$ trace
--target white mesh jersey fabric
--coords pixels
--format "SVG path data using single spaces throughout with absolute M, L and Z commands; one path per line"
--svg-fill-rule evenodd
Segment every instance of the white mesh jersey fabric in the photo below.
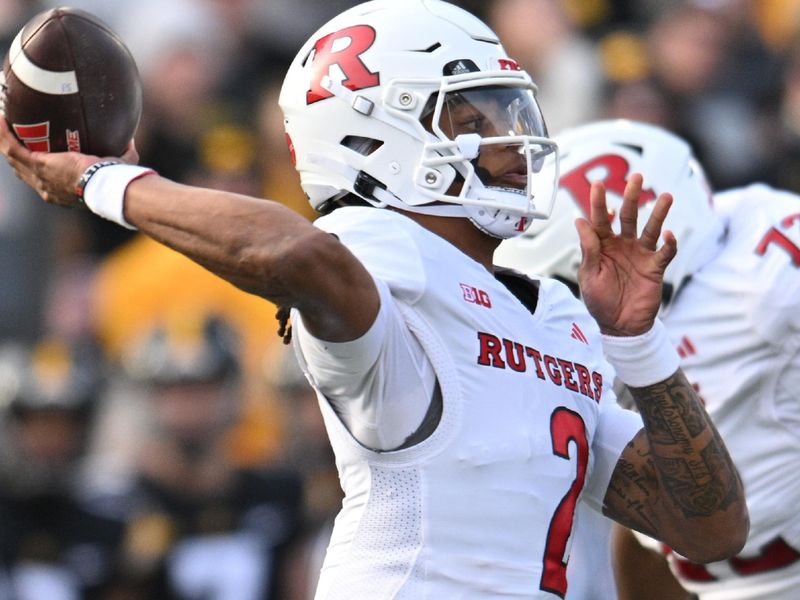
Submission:
M 346 566 L 340 569 L 329 600 L 351 600 L 355 598 L 396 598 L 396 593 L 409 577 L 421 546 L 422 513 L 420 480 L 419 473 L 414 469 L 389 469 L 370 466 L 371 481 L 370 500 L 362 515 L 350 549 L 350 567 Z M 364 577 L 362 573 L 379 573 L 379 576 Z

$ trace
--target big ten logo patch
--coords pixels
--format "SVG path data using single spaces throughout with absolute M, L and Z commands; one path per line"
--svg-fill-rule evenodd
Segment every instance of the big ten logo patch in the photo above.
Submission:
M 459 283 L 463 293 L 463 299 L 467 302 L 479 305 L 487 308 L 491 308 L 492 304 L 488 293 L 473 286 L 467 285 L 469 284 Z

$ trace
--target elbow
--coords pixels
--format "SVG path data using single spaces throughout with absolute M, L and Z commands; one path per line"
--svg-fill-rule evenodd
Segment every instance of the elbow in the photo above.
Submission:
M 315 228 L 310 229 L 277 247 L 274 262 L 276 270 L 283 282 L 306 283 L 309 279 L 316 280 L 336 272 L 336 260 L 343 250 L 343 246 L 335 236 Z
M 291 305 L 299 284 L 297 280 L 306 277 L 313 277 L 313 273 L 323 264 L 326 252 L 330 252 L 330 235 L 311 227 L 301 231 L 293 230 L 284 235 L 267 237 L 261 242 L 254 242 L 248 239 L 238 244 L 232 244 L 226 248 L 224 254 L 230 257 L 230 280 L 243 290 L 278 303 L 287 303 Z
M 681 542 L 672 546 L 674 550 L 692 562 L 701 563 L 707 563 L 716 562 L 728 559 L 740 553 L 744 547 L 748 537 L 750 525 L 748 510 L 744 507 L 733 515 L 713 527 L 686 528 L 687 534 Z
M 291 304 L 302 291 L 313 288 L 313 282 L 318 282 L 338 271 L 335 266 L 336 259 L 341 253 L 342 247 L 337 238 L 321 230 L 311 227 L 303 231 L 288 235 L 267 247 L 262 248 L 253 255 L 246 257 L 251 269 L 258 274 L 258 279 L 261 286 L 261 295 L 274 298 L 277 296 Z

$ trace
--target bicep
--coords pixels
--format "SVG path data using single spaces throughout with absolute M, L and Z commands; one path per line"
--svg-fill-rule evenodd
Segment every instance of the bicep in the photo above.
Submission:
M 293 257 L 295 264 L 286 275 L 292 289 L 296 290 L 296 299 L 292 304 L 302 315 L 307 330 L 318 339 L 333 342 L 347 342 L 358 338 L 368 331 L 377 317 L 381 303 L 379 292 L 372 277 L 363 264 L 333 235 L 320 231 L 316 236 L 316 247 L 307 253 L 303 249 L 298 252 L 302 255 Z

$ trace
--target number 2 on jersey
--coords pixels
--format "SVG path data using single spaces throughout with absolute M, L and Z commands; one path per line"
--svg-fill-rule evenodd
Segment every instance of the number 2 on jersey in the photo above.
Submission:
M 567 544 L 572 528 L 578 497 L 584 485 L 589 455 L 589 447 L 583 419 L 579 414 L 564 407 L 559 407 L 552 412 L 550 428 L 553 452 L 557 456 L 570 461 L 569 446 L 570 442 L 575 442 L 577 463 L 576 474 L 569 489 L 561 500 L 552 517 L 548 531 L 543 560 L 543 571 L 540 584 L 540 589 L 556 594 L 562 598 L 566 595 L 567 584 L 566 573 L 567 565 L 564 559 Z

